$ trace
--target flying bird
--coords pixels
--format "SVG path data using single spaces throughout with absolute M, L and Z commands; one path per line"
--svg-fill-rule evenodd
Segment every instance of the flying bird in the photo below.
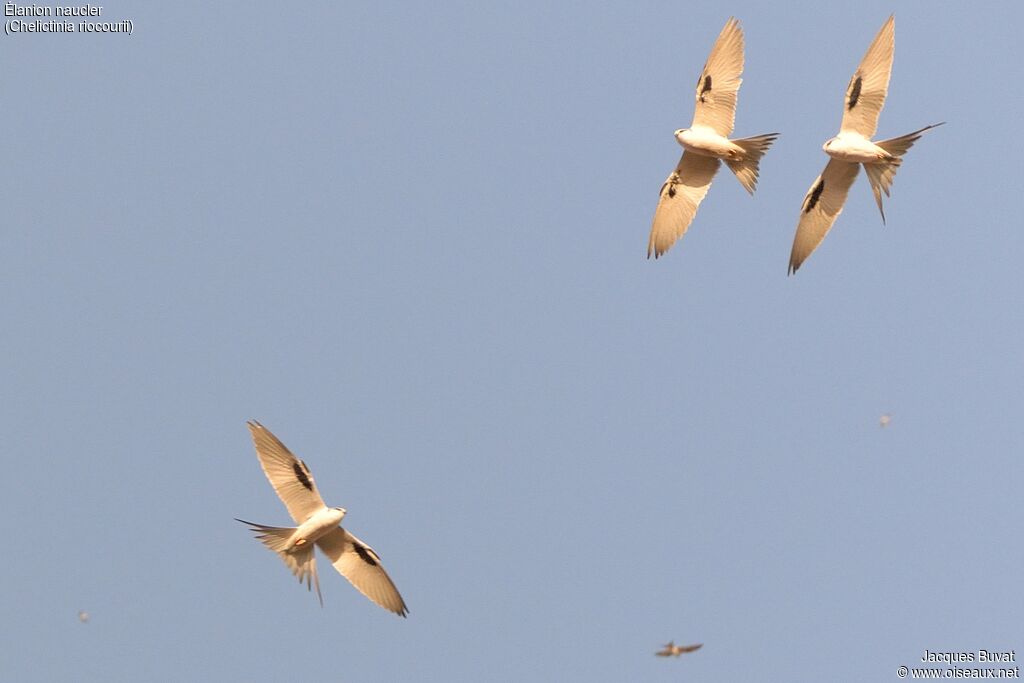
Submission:
M 878 33 L 849 82 L 844 101 L 844 110 L 839 134 L 824 143 L 823 149 L 831 158 L 804 198 L 799 221 L 791 252 L 788 274 L 793 274 L 820 244 L 841 212 L 851 186 L 862 163 L 884 223 L 885 219 L 881 194 L 890 195 L 890 187 L 904 155 L 925 132 L 944 123 L 933 124 L 899 137 L 875 142 L 871 142 L 887 94 L 894 53 L 894 16 L 890 16 Z
M 679 645 L 675 645 L 673 640 L 664 645 L 662 650 L 655 653 L 657 656 L 666 657 L 673 656 L 678 657 L 684 653 L 689 653 L 697 650 L 701 648 L 703 644 L 697 644 L 685 646 Z
M 759 161 L 779 134 L 775 133 L 734 140 L 727 138 L 733 131 L 736 105 L 744 63 L 744 38 L 737 19 L 730 17 L 717 39 L 696 84 L 694 117 L 690 128 L 676 130 L 674 136 L 685 150 L 678 164 L 662 186 L 649 239 L 648 256 L 658 258 L 685 234 L 709 188 L 722 160 L 726 163 L 746 190 L 753 195 L 759 175 Z
M 890 424 L 892 420 L 892 416 L 889 414 L 883 414 L 879 419 L 879 424 L 881 428 L 885 428 Z
M 250 421 L 248 425 L 262 469 L 277 494 L 298 526 L 284 528 L 261 525 L 235 518 L 256 533 L 256 538 L 281 557 L 293 574 L 310 589 L 314 584 L 322 607 L 323 604 L 313 547 L 318 546 L 338 571 L 357 589 L 376 604 L 404 618 L 409 611 L 395 586 L 381 565 L 380 557 L 368 546 L 339 525 L 346 513 L 345 508 L 325 506 L 309 469 L 303 461 L 294 456 L 276 436 L 258 422 Z

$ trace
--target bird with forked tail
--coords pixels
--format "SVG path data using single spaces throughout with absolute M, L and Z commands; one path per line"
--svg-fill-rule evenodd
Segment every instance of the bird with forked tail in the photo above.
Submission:
M 737 19 L 730 18 L 716 40 L 696 85 L 694 118 L 690 128 L 675 130 L 675 139 L 685 149 L 682 157 L 662 187 L 649 238 L 648 256 L 658 258 L 686 233 L 720 166 L 720 161 L 724 161 L 745 189 L 753 195 L 759 175 L 759 161 L 779 134 L 774 133 L 733 140 L 728 138 L 734 127 L 735 112 L 744 64 L 744 36 Z
M 304 462 L 293 455 L 276 436 L 258 422 L 252 420 L 248 424 L 260 463 L 269 481 L 299 527 L 272 527 L 237 519 L 256 533 L 256 538 L 279 556 L 297 578 L 311 589 L 315 585 L 321 605 L 322 601 L 313 548 L 319 547 L 337 570 L 357 589 L 376 604 L 405 618 L 408 610 L 400 594 L 381 564 L 380 557 L 367 545 L 339 525 L 347 511 L 342 507 L 327 508 L 318 491 L 311 472 Z
M 899 137 L 873 142 L 870 138 L 875 134 L 879 116 L 887 95 L 894 54 L 894 16 L 890 16 L 874 39 L 849 83 L 844 102 L 844 112 L 839 134 L 824 143 L 823 149 L 831 158 L 804 198 L 789 261 L 789 274 L 793 274 L 822 242 L 842 210 L 849 191 L 862 164 L 884 223 L 885 217 L 882 202 L 882 192 L 888 197 L 893 180 L 905 154 L 925 132 L 944 123 L 933 124 Z

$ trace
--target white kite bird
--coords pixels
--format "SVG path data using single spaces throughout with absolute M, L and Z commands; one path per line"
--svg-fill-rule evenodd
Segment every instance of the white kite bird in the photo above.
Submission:
M 270 527 L 235 518 L 250 527 L 267 547 L 279 555 L 295 576 L 309 588 L 314 584 L 322 604 L 313 546 L 318 546 L 340 573 L 368 598 L 380 606 L 404 617 L 409 612 L 397 589 L 383 568 L 378 555 L 368 546 L 339 525 L 346 513 L 345 508 L 325 506 L 308 467 L 291 453 L 277 437 L 258 422 L 251 420 L 248 424 L 263 472 L 299 527 L 288 528 Z
M 823 149 L 831 158 L 821 175 L 816 179 L 804 198 L 799 221 L 791 252 L 789 274 L 794 273 L 824 239 L 843 208 L 850 188 L 859 171 L 859 164 L 863 164 L 884 224 L 885 220 L 881 194 L 890 195 L 890 187 L 904 155 L 925 131 L 943 124 L 933 124 L 899 137 L 876 142 L 870 140 L 876 131 L 878 119 L 886 98 L 894 54 L 894 16 L 890 16 L 878 33 L 849 82 L 844 101 L 844 111 L 839 134 L 824 143 Z
M 725 161 L 747 191 L 753 195 L 759 175 L 759 161 L 778 135 L 774 133 L 736 140 L 727 139 L 733 130 L 737 97 L 744 65 L 744 38 L 737 19 L 730 18 L 718 37 L 697 82 L 694 118 L 690 128 L 676 130 L 674 135 L 684 152 L 677 166 L 662 186 L 649 239 L 648 256 L 660 257 L 686 232 L 720 165 L 719 160 Z
M 662 650 L 655 653 L 657 656 L 666 657 L 673 656 L 678 658 L 681 654 L 693 652 L 701 648 L 703 644 L 685 645 L 675 645 L 673 640 L 664 645 Z

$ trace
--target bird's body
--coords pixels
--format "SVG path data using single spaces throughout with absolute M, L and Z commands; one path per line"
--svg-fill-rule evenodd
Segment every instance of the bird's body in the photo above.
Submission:
M 675 132 L 676 139 L 685 150 L 701 156 L 719 159 L 738 160 L 743 159 L 744 149 L 708 127 L 697 126 L 690 129 L 680 129 Z
M 294 531 L 288 540 L 284 549 L 290 551 L 307 543 L 314 543 L 321 538 L 339 526 L 346 513 L 343 508 L 329 508 L 325 507 L 315 513 L 298 527 Z
M 843 132 L 825 142 L 822 148 L 830 157 L 839 161 L 854 163 L 875 163 L 895 158 L 893 155 L 861 135 L 849 132 Z
M 814 182 L 804 198 L 790 257 L 789 274 L 794 273 L 824 239 L 842 210 L 852 183 L 863 165 L 884 224 L 885 218 L 881 194 L 889 195 L 892 182 L 905 154 L 924 132 L 941 124 L 931 125 L 900 137 L 875 142 L 871 139 L 876 132 L 877 122 L 887 94 L 894 54 L 894 17 L 890 16 L 876 36 L 849 83 L 844 101 L 844 112 L 839 134 L 824 143 L 823 149 L 830 158 L 824 170 Z
M 746 190 L 753 195 L 758 180 L 760 159 L 777 137 L 776 133 L 735 140 L 728 139 L 734 127 L 735 111 L 744 63 L 744 43 L 742 31 L 736 18 L 730 18 L 717 38 L 697 83 L 694 117 L 690 128 L 676 130 L 674 135 L 684 152 L 677 166 L 663 184 L 649 237 L 648 256 L 660 257 L 687 231 L 722 161 L 726 163 Z
M 404 617 L 409 612 L 398 591 L 381 565 L 379 556 L 368 546 L 339 525 L 346 514 L 345 508 L 325 506 L 311 473 L 305 463 L 297 458 L 268 430 L 254 420 L 248 424 L 260 462 L 265 474 L 298 526 L 294 527 L 273 527 L 240 520 L 254 531 L 258 540 L 279 555 L 295 576 L 311 590 L 314 585 L 322 605 L 314 548 L 320 548 L 337 570 L 368 598 L 382 607 Z

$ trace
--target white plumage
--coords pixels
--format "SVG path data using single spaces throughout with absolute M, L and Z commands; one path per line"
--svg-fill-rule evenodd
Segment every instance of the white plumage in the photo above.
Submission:
M 889 196 L 890 188 L 903 156 L 925 131 L 942 124 L 934 124 L 900 137 L 876 142 L 871 142 L 887 94 L 894 54 L 894 16 L 890 16 L 876 36 L 849 82 L 844 101 L 844 111 L 839 134 L 825 142 L 822 148 L 831 158 L 804 198 L 789 264 L 789 274 L 794 273 L 824 239 L 842 210 L 850 188 L 862 163 L 884 223 L 885 219 L 881 195 Z
M 258 422 L 252 420 L 248 424 L 261 466 L 269 481 L 299 527 L 273 527 L 237 520 L 249 526 L 259 540 L 278 555 L 298 579 L 310 589 L 315 585 L 322 606 L 323 603 L 317 573 L 314 546 L 319 547 L 336 569 L 367 597 L 380 606 L 404 617 L 408 610 L 401 596 L 382 566 L 378 555 L 368 546 L 339 525 L 347 512 L 343 508 L 327 508 L 319 493 L 312 475 L 305 463 L 293 455 L 276 436 Z
M 738 20 L 730 18 L 718 37 L 697 82 L 692 128 L 674 131 L 677 141 L 685 150 L 677 166 L 663 184 L 649 237 L 648 256 L 658 258 L 685 234 L 719 167 L 719 160 L 725 161 L 747 191 L 753 195 L 758 177 L 760 159 L 777 137 L 775 133 L 735 140 L 728 139 L 734 127 L 735 111 L 744 63 L 744 38 Z

